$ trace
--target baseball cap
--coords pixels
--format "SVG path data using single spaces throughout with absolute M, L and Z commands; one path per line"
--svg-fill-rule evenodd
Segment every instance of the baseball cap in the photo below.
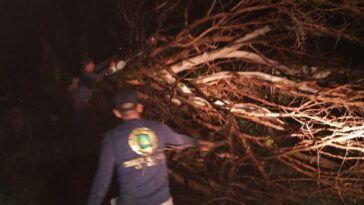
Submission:
M 127 111 L 131 110 L 135 108 L 137 103 L 138 103 L 137 95 L 136 91 L 133 90 L 128 88 L 124 88 L 124 89 L 119 90 L 115 93 L 114 98 L 114 108 L 118 109 L 121 111 Z

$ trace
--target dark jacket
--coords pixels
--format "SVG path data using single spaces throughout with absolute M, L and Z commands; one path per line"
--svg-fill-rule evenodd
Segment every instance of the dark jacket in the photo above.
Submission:
M 99 159 L 99 164 L 88 201 L 88 205 L 100 205 L 107 191 L 111 181 L 114 169 L 116 171 L 119 190 L 119 196 L 118 205 L 158 205 L 166 201 L 170 198 L 166 161 L 163 149 L 166 145 L 197 144 L 197 141 L 187 136 L 175 133 L 167 126 L 158 122 L 146 120 L 127 120 L 106 134 L 103 141 L 101 153 Z
M 95 65 L 94 71 L 90 73 L 84 71 L 86 65 L 83 66 L 81 72 L 79 79 L 79 86 L 87 88 L 92 89 L 95 83 L 96 82 L 102 79 L 107 71 L 107 69 L 106 69 L 110 61 L 110 59 L 108 59 L 104 61 L 97 65 Z
M 90 73 L 85 71 L 85 68 L 86 64 L 83 65 L 79 79 L 78 85 L 73 94 L 73 106 L 75 110 L 79 110 L 85 107 L 87 103 L 91 100 L 92 96 L 93 90 L 95 83 L 103 79 L 104 76 L 107 71 L 107 66 L 110 61 L 110 59 L 108 59 L 95 66 L 94 71 Z

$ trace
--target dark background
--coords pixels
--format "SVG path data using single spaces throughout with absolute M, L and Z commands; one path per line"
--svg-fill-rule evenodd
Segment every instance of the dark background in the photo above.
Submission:
M 106 110 L 97 111 L 88 117 L 91 121 L 81 127 L 69 127 L 68 121 L 72 115 L 70 97 L 66 90 L 72 78 L 78 75 L 81 61 L 83 56 L 87 55 L 97 62 L 116 54 L 126 55 L 134 48 L 130 44 L 128 26 L 119 14 L 115 0 L 1 0 L 0 5 L 0 23 L 1 27 L 0 40 L 0 124 L 0 158 L 2 166 L 0 170 L 0 193 L 6 193 L 6 200 L 23 197 L 25 201 L 36 198 L 41 200 L 51 198 L 57 199 L 60 204 L 72 204 L 68 199 L 74 202 L 82 201 L 88 190 L 91 177 L 94 171 L 97 153 L 90 155 L 75 154 L 72 150 L 78 150 L 80 144 L 86 139 L 96 146 L 92 149 L 97 151 L 97 145 L 103 133 L 116 122 Z M 363 60 L 364 46 L 340 41 L 337 47 L 337 55 L 345 59 L 345 64 L 354 69 L 364 68 Z M 51 47 L 51 57 L 45 58 L 44 45 Z M 327 51 L 333 48 L 332 43 L 335 39 L 327 43 Z M 13 195 L 21 192 L 29 192 L 29 196 Z M 34 193 L 40 187 L 47 190 Z M 56 70 L 55 63 L 61 67 Z M 60 197 L 66 201 L 61 202 Z M 154 30 L 150 28 L 146 32 Z
M 103 134 L 117 122 L 112 118 L 111 113 L 104 110 L 95 110 L 91 113 L 82 113 L 83 123 L 71 122 L 73 117 L 70 95 L 67 91 L 67 87 L 71 80 L 79 74 L 81 59 L 86 55 L 98 62 L 117 53 L 124 53 L 128 42 L 123 36 L 126 30 L 117 17 L 115 2 L 111 0 L 99 1 L 66 0 L 62 1 L 34 0 L 5 0 L 0 2 L 0 120 L 0 204 L 83 204 L 89 190 L 97 159 L 98 146 Z M 89 141 L 94 147 L 82 149 L 85 141 Z M 112 35 L 115 30 L 120 35 Z M 45 52 L 44 47 L 52 48 Z M 93 153 L 85 153 L 89 150 L 94 150 Z M 123 47 L 121 51 L 117 48 Z
M 0 95 L 7 99 L 1 102 L 0 108 L 6 109 L 10 106 L 21 104 L 27 110 L 38 111 L 42 113 L 57 113 L 69 106 L 69 96 L 67 92 L 67 88 L 73 77 L 77 77 L 79 73 L 82 59 L 87 56 L 93 59 L 97 63 L 116 54 L 125 55 L 128 51 L 128 29 L 118 14 L 117 4 L 115 0 L 97 1 L 74 0 L 55 1 L 39 0 L 35 1 L 25 0 L 8 0 L 0 2 L 1 25 L 0 50 Z
M 23 87 L 39 89 L 39 74 L 42 61 L 42 45 L 41 41 L 44 40 L 55 50 L 57 57 L 61 60 L 68 72 L 78 75 L 80 62 L 83 53 L 88 51 L 89 57 L 93 58 L 98 62 L 116 52 L 123 42 L 120 42 L 120 37 L 112 37 L 110 34 L 114 27 L 120 30 L 122 26 L 116 21 L 116 10 L 112 0 L 108 0 L 100 2 L 96 1 L 50 1 L 40 0 L 36 1 L 18 0 L 12 1 L 1 1 L 0 9 L 2 30 L 1 35 L 1 69 L 2 67 L 1 82 L 9 89 L 21 93 Z

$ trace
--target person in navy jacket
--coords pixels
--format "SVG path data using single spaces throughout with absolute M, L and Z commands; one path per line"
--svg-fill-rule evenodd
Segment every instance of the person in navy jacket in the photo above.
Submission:
M 116 117 L 122 119 L 122 123 L 111 130 L 104 136 L 101 152 L 99 158 L 98 166 L 91 190 L 88 199 L 88 205 L 100 205 L 102 202 L 108 190 L 114 171 L 116 172 L 119 192 L 117 205 L 171 205 L 173 204 L 169 189 L 166 161 L 163 149 L 166 145 L 203 144 L 207 146 L 208 142 L 196 140 L 187 136 L 177 133 L 167 126 L 159 122 L 150 120 L 141 119 L 141 114 L 143 110 L 143 106 L 138 102 L 136 92 L 129 89 L 125 89 L 118 92 L 114 98 L 114 107 L 113 112 Z

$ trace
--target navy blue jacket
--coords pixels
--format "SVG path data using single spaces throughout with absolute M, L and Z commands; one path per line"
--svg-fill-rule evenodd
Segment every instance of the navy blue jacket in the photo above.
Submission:
M 116 171 L 119 190 L 119 196 L 118 205 L 158 205 L 168 200 L 170 197 L 166 162 L 163 148 L 168 145 L 197 144 L 197 141 L 189 137 L 174 132 L 167 126 L 158 122 L 140 119 L 141 120 L 129 120 L 125 121 L 107 133 L 104 138 L 97 171 L 88 200 L 88 205 L 100 205 L 109 187 L 114 170 Z

